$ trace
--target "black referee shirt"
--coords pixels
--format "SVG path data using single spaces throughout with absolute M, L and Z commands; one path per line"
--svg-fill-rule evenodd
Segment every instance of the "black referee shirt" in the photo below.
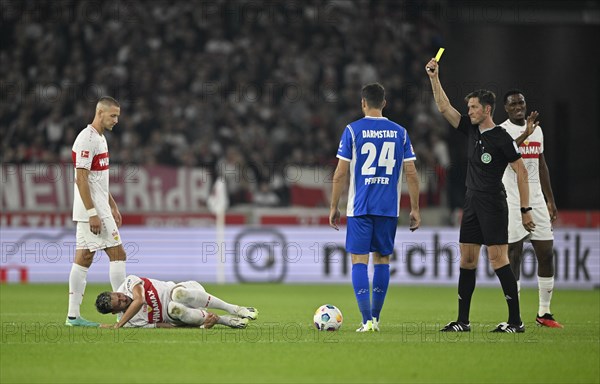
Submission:
M 500 191 L 504 191 L 504 187 L 502 183 L 502 178 L 508 163 L 518 160 L 521 156 L 513 139 L 502 127 L 497 126 L 482 133 L 480 133 L 478 125 L 472 125 L 468 116 L 462 115 L 459 125 L 457 129 L 468 136 L 468 162 L 466 180 L 466 187 L 471 190 L 492 193 L 496 193 Z

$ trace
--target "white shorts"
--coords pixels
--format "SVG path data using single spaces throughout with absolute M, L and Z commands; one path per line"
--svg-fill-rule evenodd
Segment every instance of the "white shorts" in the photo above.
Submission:
M 175 288 L 180 287 L 191 289 L 198 289 L 204 292 L 206 292 L 206 291 L 202 285 L 196 281 L 187 281 L 179 283 L 178 283 L 171 289 L 171 293 Z
M 546 207 L 534 207 L 531 212 L 535 227 L 534 231 L 530 233 L 522 226 L 522 215 L 519 207 L 509 207 L 508 243 L 513 243 L 517 242 L 529 236 L 529 240 L 538 240 L 542 241 L 547 240 L 554 240 L 553 231 L 550 218 L 549 213 Z
M 178 283 L 170 290 L 170 296 L 175 288 L 182 287 L 188 289 L 198 289 L 204 292 L 206 292 L 204 288 L 201 284 L 196 281 L 187 281 L 185 282 Z M 171 313 L 169 313 L 171 306 L 170 301 L 167 306 L 168 322 L 177 326 L 185 326 L 185 323 L 172 317 Z M 181 305 L 183 304 L 178 304 Z
M 122 243 L 119 231 L 116 223 L 113 217 L 109 217 L 101 218 L 102 225 L 100 234 L 96 235 L 91 232 L 89 222 L 77 222 L 76 231 L 76 249 L 87 249 L 93 252 L 100 250 L 117 246 Z

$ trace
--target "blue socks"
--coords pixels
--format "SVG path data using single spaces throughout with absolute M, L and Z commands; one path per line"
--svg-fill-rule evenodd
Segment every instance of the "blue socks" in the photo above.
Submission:
M 390 277 L 390 268 L 389 264 L 374 264 L 373 291 L 373 297 L 371 311 L 371 315 L 379 321 L 380 313 L 383 306 L 387 291 L 389 283 Z
M 362 263 L 352 264 L 352 282 L 358 306 L 363 318 L 363 324 L 372 319 L 371 311 L 369 282 L 367 269 L 367 265 Z

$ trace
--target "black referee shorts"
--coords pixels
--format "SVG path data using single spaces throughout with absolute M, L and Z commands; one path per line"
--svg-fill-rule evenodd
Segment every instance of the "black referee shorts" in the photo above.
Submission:
M 508 244 L 508 209 L 505 190 L 497 193 L 489 193 L 467 190 L 465 197 L 465 201 L 460 229 L 460 243 L 468 243 L 490 245 L 497 245 Z

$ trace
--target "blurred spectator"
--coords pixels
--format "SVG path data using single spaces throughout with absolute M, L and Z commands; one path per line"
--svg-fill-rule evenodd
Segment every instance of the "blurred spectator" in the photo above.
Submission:
M 440 2 L 432 1 L 417 5 L 412 2 L 369 0 L 356 1 L 312 0 L 291 3 L 257 0 L 187 2 L 178 0 L 162 2 L 108 0 L 99 3 L 87 1 L 2 0 L 0 75 L 4 96 L 0 99 L 1 162 L 18 163 L 49 161 L 70 162 L 70 146 L 74 135 L 90 121 L 89 108 L 101 95 L 111 95 L 121 102 L 123 118 L 108 139 L 111 143 L 111 163 L 201 167 L 225 172 L 232 205 L 262 200 L 273 203 L 274 192 L 280 205 L 288 204 L 287 186 L 280 172 L 288 164 L 304 166 L 329 166 L 335 161 L 336 141 L 348 121 L 361 116 L 357 106 L 361 84 L 379 80 L 386 88 L 390 102 L 383 113 L 406 127 L 412 137 L 429 137 L 430 145 L 419 148 L 419 158 L 427 159 L 427 167 L 446 166 L 445 124 L 426 116 L 438 115 L 420 107 L 421 64 L 436 51 L 442 36 L 434 19 Z M 259 197 L 266 189 L 269 198 Z
M 252 168 L 246 162 L 244 157 L 238 147 L 234 146 L 229 146 L 226 150 L 224 156 L 217 161 L 216 168 L 216 175 L 224 178 L 228 192 L 230 205 L 249 203 L 252 201 L 252 186 L 257 184 L 257 178 Z
M 258 190 L 254 193 L 252 202 L 257 206 L 268 207 L 274 207 L 280 205 L 280 200 L 276 193 L 272 190 L 268 182 L 264 181 L 259 183 Z

